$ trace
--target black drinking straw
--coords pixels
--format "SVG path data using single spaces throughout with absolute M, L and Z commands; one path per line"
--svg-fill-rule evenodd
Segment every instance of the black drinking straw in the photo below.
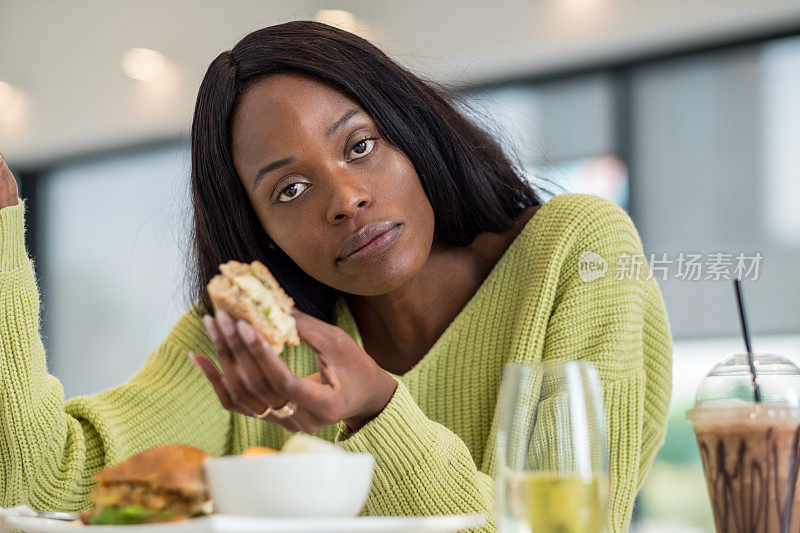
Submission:
M 740 279 L 734 279 L 734 284 L 737 300 L 741 327 L 747 352 L 748 359 L 752 382 L 752 386 L 754 395 L 755 403 L 761 403 L 762 400 L 758 383 L 756 377 L 756 370 L 753 357 L 748 326 L 744 306 Z

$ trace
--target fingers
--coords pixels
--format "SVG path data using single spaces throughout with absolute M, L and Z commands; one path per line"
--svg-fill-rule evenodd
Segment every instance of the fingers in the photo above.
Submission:
M 241 320 L 234 324 L 228 315 L 220 311 L 216 319 L 208 316 L 203 318 L 211 337 L 217 346 L 220 363 L 223 368 L 223 381 L 227 386 L 227 395 L 231 404 L 240 410 L 236 411 L 251 416 L 260 414 L 269 406 L 277 408 L 285 404 L 290 399 L 311 409 L 328 407 L 326 403 L 319 401 L 323 391 L 310 390 L 310 384 L 305 379 L 295 375 L 284 361 L 277 356 L 262 335 L 257 335 L 250 325 Z M 289 430 L 296 431 L 302 429 L 291 419 L 282 420 L 269 414 L 269 420 L 281 424 Z M 316 381 L 313 385 L 324 387 Z
M 320 417 L 309 411 L 304 409 L 299 409 L 293 416 L 288 419 L 294 421 L 304 433 L 310 434 L 315 433 L 335 422 L 331 422 L 324 418 Z
M 280 418 L 274 414 L 274 412 L 264 417 L 258 417 L 264 420 L 284 427 L 288 432 L 295 433 L 303 430 L 301 426 L 295 417 L 298 413 L 287 418 Z
M 238 320 L 235 325 L 239 336 L 235 342 L 242 344 L 235 353 L 240 354 L 237 367 L 240 371 L 240 376 L 242 380 L 250 390 L 269 405 L 281 405 L 285 400 L 286 396 L 281 396 L 277 394 L 268 373 L 264 367 L 264 356 L 259 349 L 272 352 L 271 348 L 268 343 L 264 342 L 263 336 L 259 336 L 253 328 L 243 320 Z M 294 377 L 287 365 L 286 370 Z
M 226 409 L 237 413 L 271 422 L 281 426 L 293 433 L 300 431 L 307 433 L 314 433 L 333 423 L 299 407 L 294 414 L 287 418 L 279 418 L 273 412 L 262 418 L 258 417 L 258 413 L 243 409 L 232 401 L 224 377 L 210 359 L 204 355 L 189 351 L 189 356 L 193 363 L 202 370 L 210 382 L 222 405 Z
M 250 415 L 249 411 L 245 412 L 232 400 L 226 383 L 222 373 L 220 373 L 215 364 L 209 358 L 204 355 L 195 353 L 190 351 L 189 356 L 193 363 L 202 370 L 211 384 L 223 407 L 228 410 L 238 412 L 241 414 Z
M 281 420 L 273 414 L 267 415 L 264 419 L 281 425 L 290 431 L 314 432 L 339 420 L 337 416 L 342 410 L 340 395 L 334 393 L 330 381 L 325 377 L 326 364 L 320 363 L 321 372 L 310 377 L 298 377 L 274 351 L 262 333 L 256 331 L 247 322 L 240 320 L 234 323 L 228 315 L 220 310 L 215 318 L 204 315 L 203 319 L 210 336 L 216 345 L 222 373 L 204 357 L 206 364 L 198 358 L 198 364 L 212 383 L 221 402 L 225 408 L 251 417 L 261 414 L 267 406 L 278 408 L 290 400 L 302 407 L 291 417 Z M 326 324 L 320 321 L 311 328 Z M 309 320 L 317 320 L 312 317 L 305 315 Z
M 272 348 L 263 336 L 257 332 L 245 321 L 239 320 L 235 326 L 243 343 L 240 347 L 243 359 L 250 368 L 268 379 L 269 387 L 273 390 L 277 388 L 285 391 L 291 388 L 293 380 L 297 377 L 283 360 L 275 354 Z
M 265 398 L 261 398 L 252 392 L 247 383 L 243 372 L 237 363 L 243 358 L 235 356 L 244 349 L 241 345 L 233 323 L 225 313 L 220 310 L 216 320 L 207 315 L 203 317 L 204 322 L 209 333 L 216 346 L 225 381 L 229 386 L 228 392 L 232 402 L 249 413 L 261 414 L 268 405 L 273 405 Z
M 333 422 L 328 422 L 324 419 L 319 417 L 308 410 L 298 407 L 292 416 L 283 419 L 279 418 L 273 413 L 263 419 L 281 425 L 291 432 L 301 431 L 308 434 L 315 433 L 321 429 L 330 425 Z M 294 427 L 289 427 L 290 423 Z
M 262 418 L 257 416 L 266 408 L 266 406 L 257 412 L 244 408 L 233 401 L 229 391 L 229 385 L 227 384 L 223 375 L 212 361 L 204 355 L 189 351 L 189 356 L 193 363 L 204 372 L 211 384 L 222 406 L 227 410 L 238 413 L 243 415 L 270 421 L 282 426 L 289 431 L 294 433 L 302 430 L 302 426 L 290 418 L 285 419 L 281 419 L 272 414 Z
M 244 346 L 246 354 L 242 359 L 248 359 L 251 368 L 257 368 L 260 380 L 264 380 L 263 388 L 269 388 L 269 396 L 274 397 L 287 398 L 303 406 L 311 411 L 320 413 L 328 411 L 333 407 L 331 402 L 332 390 L 318 378 L 314 379 L 297 376 L 281 358 L 274 352 L 265 338 L 244 321 L 239 321 L 237 325 L 240 335 L 245 342 Z

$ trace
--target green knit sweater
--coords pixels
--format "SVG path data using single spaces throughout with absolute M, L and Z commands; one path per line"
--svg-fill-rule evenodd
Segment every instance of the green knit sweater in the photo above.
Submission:
M 626 531 L 635 496 L 663 440 L 671 390 L 671 338 L 663 301 L 654 279 L 617 279 L 615 268 L 619 255 L 642 254 L 641 241 L 628 215 L 614 204 L 593 195 L 566 194 L 552 198 L 530 219 L 474 295 L 416 367 L 399 377 L 395 396 L 378 416 L 351 436 L 342 422 L 317 433 L 348 450 L 369 452 L 376 457 L 376 472 L 364 513 L 372 515 L 419 515 L 480 512 L 490 517 L 484 531 L 495 531 L 493 493 L 496 399 L 504 362 L 573 359 L 594 361 L 602 381 L 609 437 L 610 531 Z M 255 444 L 278 448 L 290 435 L 279 426 L 224 410 L 203 374 L 186 357 L 189 350 L 215 356 L 215 349 L 202 324 L 196 305 L 187 311 L 130 381 L 101 393 L 65 401 L 61 384 L 47 370 L 39 328 L 39 297 L 33 265 L 24 248 L 24 200 L 0 211 L 0 507 L 26 503 L 35 509 L 75 511 L 87 508 L 93 473 L 150 446 L 173 441 L 197 446 L 216 456 L 237 453 Z M 579 277 L 578 260 L 584 250 L 601 255 L 610 265 L 605 276 L 587 283 Z M 316 372 L 312 349 L 303 343 L 282 352 L 291 369 L 303 376 Z M 362 344 L 355 322 L 342 298 L 337 307 L 337 324 Z

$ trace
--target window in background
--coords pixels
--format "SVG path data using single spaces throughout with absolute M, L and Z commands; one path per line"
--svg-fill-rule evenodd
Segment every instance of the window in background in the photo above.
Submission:
M 189 223 L 189 157 L 187 147 L 174 145 L 133 155 L 118 156 L 62 167 L 40 180 L 38 192 L 43 215 L 39 229 L 43 248 L 38 269 L 43 281 L 43 327 L 51 371 L 62 381 L 67 397 L 97 392 L 122 383 L 135 374 L 147 357 L 167 335 L 178 318 L 186 311 L 189 301 L 184 283 Z
M 666 254 L 673 259 L 680 253 L 702 253 L 706 262 L 711 252 L 761 254 L 763 259 L 757 280 L 746 280 L 743 287 L 756 351 L 782 353 L 798 362 L 800 354 L 800 244 L 795 202 L 800 181 L 800 161 L 797 148 L 800 130 L 800 94 L 797 89 L 800 66 L 800 39 L 794 38 L 652 63 L 632 70 L 632 162 L 636 183 L 632 196 L 647 253 Z M 692 405 L 698 382 L 714 365 L 732 353 L 743 351 L 731 280 L 706 279 L 706 269 L 699 280 L 676 279 L 674 275 L 658 281 L 667 306 L 674 337 L 674 387 L 667 438 L 641 491 L 637 533 L 713 531 L 712 517 L 695 438 L 684 414 Z
M 532 164 L 527 166 L 531 176 L 543 176 L 549 181 L 558 185 L 561 190 L 555 192 L 566 192 L 592 194 L 602 197 L 615 203 L 624 209 L 628 209 L 629 191 L 627 166 L 620 158 L 612 155 L 571 159 L 544 165 L 538 165 Z M 546 194 L 544 200 L 549 199 L 553 194 Z
M 766 227 L 768 234 L 788 249 L 800 250 L 800 210 L 797 205 L 800 194 L 800 98 L 797 93 L 800 88 L 800 36 L 767 44 L 762 48 L 760 66 L 760 103 L 762 107 L 760 128 L 762 133 L 759 147 L 763 155 L 761 172 L 764 176 Z
M 633 133 L 635 140 L 630 157 L 636 180 L 632 201 L 637 205 L 638 222 L 648 252 L 676 257 L 681 252 L 762 255 L 758 279 L 746 282 L 745 289 L 753 333 L 770 334 L 797 333 L 800 322 L 800 243 L 780 237 L 774 230 L 776 198 L 792 198 L 797 186 L 788 177 L 800 178 L 797 154 L 798 125 L 792 121 L 792 109 L 798 105 L 798 93 L 790 75 L 776 76 L 767 74 L 775 45 L 781 47 L 784 62 L 790 59 L 790 45 L 795 58 L 800 58 L 800 41 L 795 39 L 655 63 L 634 70 L 631 77 Z M 670 277 L 660 284 L 670 312 L 675 337 L 714 337 L 738 335 L 738 323 L 729 280 L 706 280 L 706 270 L 697 282 Z M 788 211 L 780 225 L 788 225 L 795 210 L 780 199 L 780 207 Z
M 513 163 L 517 165 L 532 184 L 540 190 L 545 201 L 555 194 L 574 192 L 593 194 L 609 199 L 624 208 L 628 208 L 628 171 L 625 162 L 616 156 L 618 149 L 615 143 L 614 90 L 610 75 L 596 74 L 561 81 L 532 85 L 513 85 L 465 93 L 459 108 L 500 140 L 502 147 Z

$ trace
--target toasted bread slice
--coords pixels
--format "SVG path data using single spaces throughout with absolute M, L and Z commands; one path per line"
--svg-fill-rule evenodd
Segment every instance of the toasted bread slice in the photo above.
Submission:
M 107 467 L 92 476 L 99 484 L 91 492 L 92 508 L 80 514 L 83 524 L 132 524 L 184 520 L 190 517 L 213 513 L 213 505 L 203 469 L 204 460 L 212 456 L 201 449 L 183 444 L 166 444 L 145 449 L 116 464 Z
M 207 286 L 208 293 L 216 312 L 223 310 L 234 319 L 243 319 L 263 334 L 274 351 L 279 354 L 286 344 L 295 345 L 299 343 L 295 320 L 290 314 L 295 302 L 283 290 L 264 264 L 254 260 L 250 265 L 236 261 L 230 261 L 219 266 L 221 274 L 213 277 Z
M 187 497 L 206 496 L 208 491 L 202 468 L 203 461 L 212 456 L 200 448 L 182 444 L 166 444 L 145 449 L 118 463 L 95 473 L 92 478 L 104 486 L 122 483 L 135 483 L 158 489 L 175 491 Z

